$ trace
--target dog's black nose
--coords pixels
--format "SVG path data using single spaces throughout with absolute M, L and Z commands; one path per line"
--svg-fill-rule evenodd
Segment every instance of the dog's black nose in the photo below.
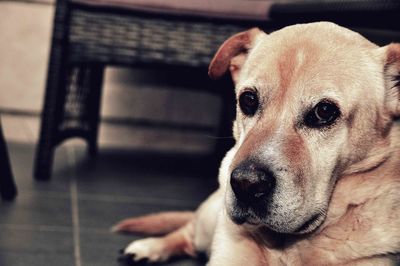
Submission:
M 237 200 L 245 204 L 251 205 L 258 203 L 263 200 L 267 198 L 272 192 L 275 186 L 275 179 L 273 175 L 269 170 L 252 163 L 253 164 L 247 164 L 240 166 L 233 170 L 230 181 L 231 186 Z

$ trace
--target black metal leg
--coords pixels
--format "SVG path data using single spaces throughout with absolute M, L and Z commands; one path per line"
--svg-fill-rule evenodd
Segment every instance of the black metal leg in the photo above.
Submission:
M 10 200 L 14 199 L 17 194 L 17 189 L 14 180 L 10 164 L 10 162 L 4 137 L 2 131 L 1 124 L 0 126 L 0 190 L 1 198 L 4 200 Z

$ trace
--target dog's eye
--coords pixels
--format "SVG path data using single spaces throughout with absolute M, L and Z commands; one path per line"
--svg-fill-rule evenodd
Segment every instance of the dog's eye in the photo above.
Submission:
M 259 102 L 258 97 L 256 93 L 252 91 L 246 91 L 242 93 L 239 98 L 239 105 L 243 113 L 248 116 L 253 116 L 257 110 L 259 105 Z
M 321 101 L 306 115 L 305 122 L 308 127 L 312 127 L 313 128 L 327 126 L 332 124 L 340 115 L 340 111 L 338 107 L 333 103 L 329 101 Z

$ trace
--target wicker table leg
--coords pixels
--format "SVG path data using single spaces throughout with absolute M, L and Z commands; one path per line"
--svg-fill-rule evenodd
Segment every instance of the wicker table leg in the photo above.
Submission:
M 0 125 L 0 190 L 1 198 L 4 200 L 10 200 L 14 199 L 17 194 L 17 189 L 14 181 L 9 158 L 5 141 L 2 131 L 1 124 Z
M 90 82 L 89 99 L 91 100 L 87 102 L 88 106 L 89 118 L 89 126 L 90 130 L 87 137 L 88 145 L 88 152 L 90 156 L 96 156 L 98 149 L 98 145 L 97 141 L 98 137 L 98 130 L 100 119 L 100 108 L 102 89 L 104 70 L 104 66 L 100 65 L 93 65 L 91 67 L 89 80 Z
M 54 149 L 59 140 L 58 127 L 61 122 L 65 100 L 65 95 L 68 70 L 68 42 L 70 14 L 69 0 L 57 0 L 56 5 L 52 38 L 52 43 L 49 62 L 44 105 L 42 113 L 41 129 L 39 142 L 36 149 L 36 154 L 34 170 L 34 177 L 39 180 L 49 180 L 51 173 L 53 159 Z
M 38 180 L 50 180 L 52 167 L 55 146 L 60 142 L 60 132 L 59 127 L 64 118 L 64 107 L 66 99 L 66 87 L 68 70 L 65 60 L 60 59 L 60 51 L 57 51 L 55 55 L 52 55 L 50 61 L 44 106 L 42 113 L 41 126 L 39 141 L 36 150 L 36 154 L 34 170 L 34 177 Z
M 38 180 L 49 180 L 51 176 L 52 167 L 54 154 L 54 150 L 59 142 L 60 138 L 59 126 L 63 119 L 64 106 L 65 102 L 65 86 L 54 86 L 48 83 L 48 87 L 47 87 L 44 107 L 42 115 L 41 127 L 39 141 L 36 148 L 36 155 L 34 169 L 34 178 Z M 56 69 L 51 69 L 50 72 L 54 71 Z
M 47 85 L 45 103 L 42 118 L 42 124 L 40 138 L 37 148 L 37 152 L 35 168 L 35 178 L 39 180 L 48 180 L 51 175 L 51 171 L 53 160 L 54 150 L 58 144 L 67 139 L 74 137 L 79 137 L 83 138 L 87 141 L 89 154 L 94 156 L 97 152 L 97 146 L 98 126 L 100 114 L 100 101 L 104 68 L 102 64 L 80 64 L 76 65 L 64 64 L 60 65 L 55 62 L 49 69 L 49 80 Z M 55 76 L 64 81 L 63 83 L 56 82 L 51 79 Z
M 220 121 L 217 134 L 218 138 L 215 147 L 214 156 L 219 167 L 220 162 L 225 155 L 228 150 L 233 146 L 234 140 L 232 134 L 232 130 L 233 122 L 235 115 L 235 97 L 234 88 L 232 83 L 230 79 L 226 78 L 218 82 L 216 90 L 220 90 L 221 96 L 221 104 Z

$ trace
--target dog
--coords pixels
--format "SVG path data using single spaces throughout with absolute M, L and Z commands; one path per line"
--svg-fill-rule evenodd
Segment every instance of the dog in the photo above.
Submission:
M 383 47 L 379 47 L 353 31 L 329 22 L 292 25 L 268 34 L 256 28 L 236 34 L 224 42 L 210 63 L 209 74 L 214 80 L 229 71 L 234 82 L 237 99 L 237 116 L 232 129 L 236 143 L 223 159 L 219 172 L 219 188 L 193 213 L 166 212 L 125 220 L 115 226 L 113 230 L 166 235 L 134 241 L 123 250 L 123 256 L 135 262 L 163 262 L 174 256 L 186 255 L 195 256 L 202 251 L 209 255 L 208 266 L 323 265 L 393 265 L 400 250 L 400 123 L 395 121 L 400 115 L 400 44 L 393 43 Z

